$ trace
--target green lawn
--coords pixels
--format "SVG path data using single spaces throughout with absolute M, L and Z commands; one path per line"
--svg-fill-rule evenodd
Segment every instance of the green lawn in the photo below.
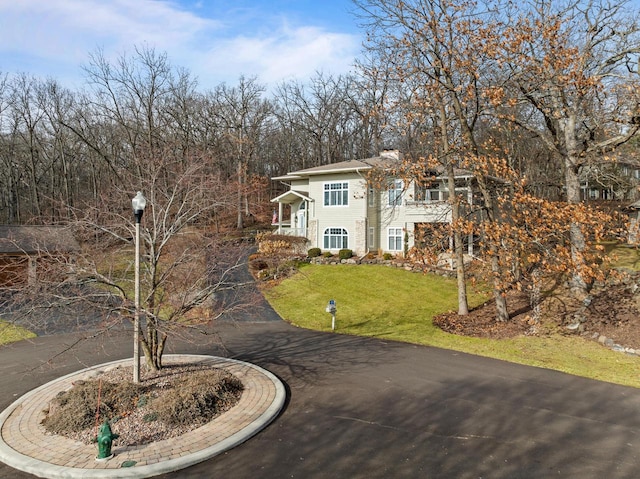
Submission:
M 630 270 L 639 271 L 640 269 L 640 249 L 632 246 L 616 243 L 604 244 L 608 255 L 613 258 L 613 265 L 617 268 L 622 268 Z
M 0 320 L 0 345 L 35 337 L 35 334 L 25 329 L 7 322 Z
M 331 315 L 325 311 L 328 299 L 335 299 L 337 307 L 336 333 L 369 336 L 449 349 L 566 372 L 572 374 L 640 388 L 639 358 L 611 351 L 594 342 L 575 337 L 553 335 L 542 337 L 521 337 L 505 340 L 494 340 L 464 337 L 446 333 L 432 324 L 433 316 L 443 312 L 457 309 L 457 294 L 454 280 L 435 275 L 423 275 L 385 266 L 369 265 L 341 265 L 337 266 L 303 265 L 297 274 L 264 292 L 274 309 L 285 319 L 298 327 L 331 332 Z M 488 297 L 470 288 L 470 306 L 479 305 Z

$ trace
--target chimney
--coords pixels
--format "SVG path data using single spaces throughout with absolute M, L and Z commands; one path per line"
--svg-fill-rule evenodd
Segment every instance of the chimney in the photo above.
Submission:
M 379 156 L 383 158 L 387 158 L 395 160 L 400 160 L 401 156 L 399 150 L 395 149 L 385 149 L 380 152 Z

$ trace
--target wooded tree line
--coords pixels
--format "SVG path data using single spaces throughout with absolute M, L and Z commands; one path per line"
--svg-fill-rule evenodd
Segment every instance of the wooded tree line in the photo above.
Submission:
M 13 224 L 63 222 L 74 217 L 73 209 L 100 205 L 132 179 L 144 177 L 145 164 L 160 156 L 169 156 L 185 165 L 191 162 L 202 163 L 226 184 L 235 184 L 237 195 L 228 207 L 246 213 L 269 200 L 268 177 L 294 170 L 370 155 L 382 146 L 382 124 L 374 118 L 369 93 L 362 81 L 353 76 L 326 76 L 319 73 L 307 83 L 284 82 L 268 94 L 257 78 L 240 77 L 236 85 L 222 84 L 211 90 L 201 92 L 189 72 L 171 65 L 166 55 L 149 48 L 137 49 L 111 63 L 100 50 L 92 54 L 86 70 L 86 87 L 80 91 L 71 91 L 53 79 L 43 80 L 26 74 L 4 75 L 0 84 L 0 222 Z M 126 209 L 129 196 L 118 199 Z M 133 195 L 138 186 L 126 194 Z
M 484 239 L 483 249 L 492 270 L 499 319 L 506 319 L 505 289 L 524 278 L 536 278 L 555 268 L 573 276 L 574 287 L 585 292 L 596 273 L 589 246 L 597 233 L 607 234 L 602 218 L 580 206 L 580 173 L 618 158 L 628 160 L 636 154 L 632 143 L 640 130 L 640 35 L 637 10 L 630 1 L 582 0 L 528 0 L 515 4 L 506 0 L 353 0 L 368 41 L 352 75 L 335 76 L 318 73 L 306 82 L 285 81 L 269 91 L 254 77 L 240 77 L 235 85 L 223 84 L 203 92 L 190 72 L 170 64 L 166 54 L 140 47 L 112 62 L 98 49 L 85 67 L 86 87 L 75 92 L 53 80 L 41 80 L 26 74 L 4 75 L 0 82 L 0 221 L 7 223 L 46 223 L 88 221 L 94 229 L 130 217 L 129 199 L 138 188 L 152 192 L 151 205 L 157 205 L 152 231 L 166 230 L 169 237 L 187 224 L 231 222 L 239 228 L 273 196 L 267 178 L 298 169 L 375 155 L 386 146 L 402 151 L 407 162 L 402 173 L 409 176 L 436 165 L 445 169 L 453 193 L 455 167 L 472 171 L 482 196 L 484 222 L 470 225 L 462 199 L 451 193 L 454 244 L 458 270 L 460 314 L 467 312 L 462 238 L 472 230 Z M 544 220 L 534 229 L 532 214 Z M 552 205 L 539 200 L 563 200 Z M 149 238 L 149 245 L 164 243 Z
M 0 91 L 0 219 L 3 223 L 54 222 L 71 218 L 73 207 L 100 204 L 125 177 L 138 175 L 138 159 L 163 153 L 183 162 L 202 161 L 225 182 L 237 185 L 233 207 L 240 215 L 268 198 L 269 190 L 255 188 L 255 181 L 298 169 L 374 155 L 384 147 L 398 148 L 409 158 L 446 157 L 461 167 L 466 154 L 497 154 L 528 180 L 527 188 L 537 196 L 575 201 L 579 198 L 578 172 L 587 164 L 597 162 L 636 134 L 640 122 L 637 55 L 639 51 L 637 12 L 629 2 L 558 2 L 533 0 L 515 5 L 504 1 L 417 0 L 398 2 L 386 0 L 356 0 L 361 23 L 368 34 L 366 48 L 353 75 L 332 76 L 318 73 L 307 82 L 285 81 L 268 92 L 256 77 L 240 77 L 235 85 L 224 84 L 202 92 L 192 74 L 170 63 L 165 53 L 140 47 L 112 62 L 98 49 L 84 69 L 87 85 L 81 90 L 71 91 L 53 79 L 41 80 L 26 73 L 1 76 Z

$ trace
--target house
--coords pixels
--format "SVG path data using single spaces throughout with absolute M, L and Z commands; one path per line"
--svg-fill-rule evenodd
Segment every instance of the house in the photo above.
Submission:
M 287 234 L 306 237 L 310 247 L 317 247 L 324 251 L 336 252 L 342 249 L 350 249 L 357 255 L 363 255 L 369 252 L 388 252 L 394 254 L 402 254 L 414 246 L 419 228 L 426 223 L 451 223 L 451 207 L 449 203 L 445 176 L 440 172 L 434 171 L 429 182 L 421 185 L 414 181 L 407 182 L 396 178 L 387 178 L 385 189 L 376 188 L 369 183 L 367 176 L 373 168 L 387 170 L 401 161 L 400 153 L 395 150 L 387 150 L 372 158 L 348 161 L 291 172 L 286 175 L 272 178 L 285 184 L 288 190 L 270 201 L 278 205 L 273 224 L 278 234 Z M 464 196 L 469 204 L 473 203 L 472 174 L 458 169 L 455 176 L 456 193 Z M 472 255 L 472 241 L 468 241 L 468 253 Z
M 640 163 L 632 158 L 619 158 L 614 161 L 612 160 L 603 161 L 583 166 L 580 172 L 581 186 L 581 200 L 586 201 L 637 201 L 640 188 Z
M 43 265 L 60 255 L 67 256 L 80 250 L 79 245 L 68 228 L 53 226 L 32 226 L 0 225 L 0 285 L 5 286 L 32 283 L 36 277 L 38 265 Z

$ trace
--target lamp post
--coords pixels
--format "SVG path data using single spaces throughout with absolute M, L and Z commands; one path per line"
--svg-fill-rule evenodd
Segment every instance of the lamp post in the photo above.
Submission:
M 134 341 L 133 364 L 133 383 L 139 383 L 140 379 L 139 333 L 140 329 L 140 236 L 140 223 L 146 204 L 146 200 L 141 191 L 138 191 L 136 195 L 132 200 L 132 205 L 135 218 L 135 260 L 134 299 L 135 303 L 134 320 Z

